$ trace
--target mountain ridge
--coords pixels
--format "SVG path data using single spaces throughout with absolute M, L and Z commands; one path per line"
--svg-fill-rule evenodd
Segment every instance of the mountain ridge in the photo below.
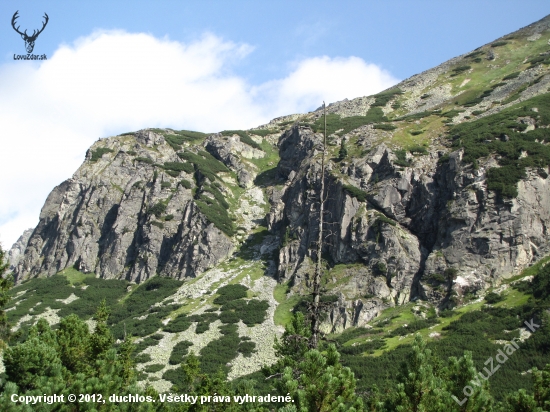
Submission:
M 328 138 L 325 183 L 329 196 L 326 205 L 323 292 L 333 300 L 322 329 L 329 334 L 353 327 L 367 327 L 386 309 L 422 301 L 440 311 L 456 307 L 500 284 L 550 253 L 550 156 L 549 151 L 550 101 L 550 15 L 539 21 L 414 76 L 378 94 L 327 105 Z M 239 336 L 254 336 L 261 351 L 250 358 L 238 357 L 231 377 L 241 376 L 246 361 L 258 366 L 273 358 L 271 342 L 292 308 L 306 304 L 304 297 L 310 293 L 317 235 L 322 145 L 322 109 L 313 112 L 283 116 L 255 128 L 208 134 L 168 129 L 146 129 L 96 141 L 87 152 L 85 161 L 75 174 L 52 191 L 41 212 L 40 221 L 15 269 L 16 283 L 75 269 L 87 275 L 142 284 L 161 276 L 185 281 L 170 298 L 182 307 L 164 318 L 169 326 L 182 310 L 199 322 L 222 315 L 210 297 L 232 281 L 250 288 L 249 300 L 268 300 L 267 316 L 257 327 L 239 323 Z M 163 332 L 161 342 L 179 343 L 184 337 Z M 211 339 L 220 335 L 218 320 L 208 325 Z M 199 339 L 190 349 L 199 353 L 208 343 Z M 261 331 L 269 331 L 260 343 Z M 158 387 L 169 385 L 161 379 Z

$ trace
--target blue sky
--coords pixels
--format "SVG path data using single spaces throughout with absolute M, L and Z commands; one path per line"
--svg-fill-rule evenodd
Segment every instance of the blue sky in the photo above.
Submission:
M 145 127 L 168 127 L 206 131 L 254 127 L 280 115 L 313 110 L 324 100 L 328 102 L 375 93 L 413 75 L 473 49 L 542 18 L 550 12 L 548 0 L 464 0 L 314 1 L 212 1 L 35 1 L 1 1 L 0 7 L 0 122 L 3 131 L 0 161 L 0 240 L 5 248 L 10 246 L 25 228 L 36 225 L 40 208 L 53 187 L 71 176 L 81 163 L 86 150 L 97 138 Z M 13 61 L 14 54 L 25 54 L 24 42 L 11 26 L 11 18 L 17 9 L 20 13 L 16 24 L 29 33 L 41 27 L 44 11 L 49 15 L 49 23 L 36 41 L 34 53 L 48 55 L 46 62 Z

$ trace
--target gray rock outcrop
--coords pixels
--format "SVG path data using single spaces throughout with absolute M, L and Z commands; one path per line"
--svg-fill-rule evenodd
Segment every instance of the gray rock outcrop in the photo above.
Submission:
M 140 282 L 158 274 L 178 278 L 196 276 L 232 253 L 234 246 L 232 240 L 206 218 L 200 211 L 193 198 L 192 188 L 178 183 L 182 178 L 193 186 L 193 176 L 183 172 L 175 178 L 160 166 L 165 162 L 180 162 L 174 150 L 164 142 L 164 137 L 147 129 L 132 136 L 121 136 L 99 141 L 88 151 L 87 159 L 74 176 L 56 187 L 48 197 L 40 215 L 40 220 L 16 269 L 17 281 L 32 277 L 54 274 L 70 265 L 86 273 L 92 272 L 104 278 L 123 278 Z M 93 153 L 101 148 L 109 150 L 96 160 L 92 159 Z
M 33 232 L 34 228 L 30 228 L 25 230 L 21 236 L 18 239 L 12 246 L 9 251 L 7 256 L 9 265 L 11 266 L 9 268 L 12 272 L 16 266 L 21 258 L 24 254 L 28 244 L 28 242 Z

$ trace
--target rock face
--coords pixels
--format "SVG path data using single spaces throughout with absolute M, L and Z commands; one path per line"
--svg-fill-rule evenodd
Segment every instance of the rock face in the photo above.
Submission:
M 23 255 L 25 251 L 29 240 L 33 232 L 34 228 L 30 228 L 25 230 L 21 236 L 18 239 L 12 246 L 8 253 L 8 262 L 10 266 L 10 270 L 13 271 L 16 266 Z
M 336 102 L 327 107 L 330 122 L 337 125 L 329 131 L 324 177 L 324 217 L 322 255 L 327 267 L 322 280 L 324 293 L 337 296 L 323 327 L 327 331 L 340 331 L 350 326 L 363 326 L 385 308 L 419 299 L 428 300 L 443 308 L 460 302 L 467 294 L 495 285 L 550 253 L 550 191 L 548 139 L 550 112 L 546 110 L 550 80 L 550 17 L 512 34 L 412 77 L 377 95 Z M 124 278 L 139 282 L 157 274 L 179 278 L 196 276 L 225 259 L 265 221 L 272 239 L 281 239 L 281 244 L 259 246 L 277 257 L 276 280 L 290 284 L 292 294 L 310 293 L 318 235 L 323 137 L 318 131 L 323 109 L 306 114 L 283 116 L 253 130 L 217 133 L 195 141 L 196 135 L 170 131 L 148 130 L 98 141 L 87 153 L 86 160 L 74 176 L 54 189 L 42 209 L 40 220 L 14 270 L 18 281 L 41 275 L 51 275 L 69 266 L 107 278 Z M 529 160 L 517 186 L 517 197 L 503 197 L 488 188 L 488 177 L 510 151 L 516 153 L 507 160 L 517 166 L 522 159 Z M 452 136 L 453 125 L 494 118 L 507 128 L 482 132 L 473 145 L 482 148 L 498 143 L 498 148 L 473 158 L 466 144 Z M 275 153 L 264 148 L 278 138 L 279 163 L 273 170 Z M 515 118 L 498 118 L 503 113 L 513 106 L 524 107 Z M 527 101 L 535 95 L 541 105 L 527 109 Z M 514 152 L 513 139 L 526 147 Z M 347 155 L 340 155 L 339 148 L 348 145 Z M 270 210 L 266 214 L 264 197 L 269 198 Z
M 495 285 L 502 278 L 509 277 L 550 252 L 550 179 L 532 171 L 518 186 L 519 195 L 513 199 L 500 199 L 486 188 L 486 170 L 494 161 L 489 159 L 477 170 L 462 162 L 462 150 L 450 153 L 448 162 L 438 162 L 438 152 L 414 159 L 411 166 L 404 169 L 396 164 L 397 156 L 383 143 L 365 146 L 370 152 L 364 157 L 339 166 L 329 163 L 327 167 L 324 239 L 323 252 L 332 265 L 362 263 L 336 276 L 331 275 L 336 269 L 327 272 L 327 287 L 341 296 L 325 325 L 325 330 L 335 332 L 349 326 L 362 326 L 389 305 L 400 304 L 420 298 L 446 305 L 452 297 Z M 318 223 L 320 174 L 320 134 L 315 134 L 308 128 L 296 126 L 280 137 L 281 159 L 278 172 L 288 180 L 282 189 L 272 193 L 272 208 L 267 220 L 271 230 L 279 230 L 287 240 L 279 252 L 279 275 L 282 280 L 292 280 L 296 293 L 305 293 L 311 285 Z M 365 201 L 360 201 L 344 186 L 344 182 L 365 193 Z M 441 273 L 451 278 L 438 282 Z
M 159 166 L 166 162 L 181 162 L 174 150 L 164 142 L 164 137 L 151 131 L 140 131 L 134 136 L 122 136 L 98 141 L 88 152 L 84 163 L 72 178 L 57 186 L 48 197 L 40 215 L 40 221 L 28 243 L 24 257 L 18 263 L 16 271 L 18 281 L 40 275 L 51 275 L 71 265 L 84 272 L 94 272 L 104 278 L 124 278 L 139 282 L 157 274 L 179 278 L 195 276 L 228 256 L 235 249 L 231 239 L 206 219 L 197 206 L 192 195 L 193 176 L 183 172 L 177 177 L 172 176 Z M 105 153 L 96 160 L 93 156 L 100 148 Z M 178 183 L 183 178 L 188 182 L 187 187 Z

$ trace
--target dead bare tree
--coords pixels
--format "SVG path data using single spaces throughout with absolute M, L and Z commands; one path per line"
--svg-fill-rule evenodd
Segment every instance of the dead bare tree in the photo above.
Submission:
M 311 313 L 311 331 L 312 333 L 309 342 L 309 348 L 316 348 L 318 344 L 320 329 L 320 311 L 320 296 L 321 292 L 320 288 L 321 284 L 322 261 L 323 231 L 324 204 L 326 200 L 324 193 L 325 156 L 326 154 L 326 109 L 325 102 L 323 102 L 324 129 L 321 165 L 321 185 L 319 197 L 320 202 L 319 209 L 318 242 L 317 240 L 317 257 L 313 281 L 313 299 Z

